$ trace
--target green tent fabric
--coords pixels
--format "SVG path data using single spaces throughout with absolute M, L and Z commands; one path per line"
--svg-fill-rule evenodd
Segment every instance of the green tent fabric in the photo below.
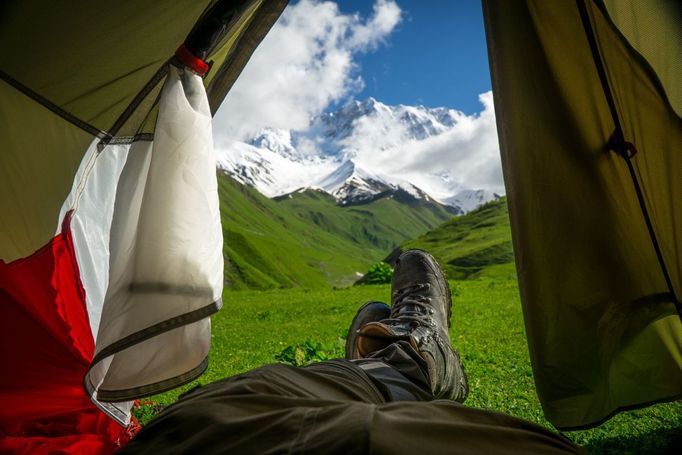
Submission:
M 202 16 L 217 1 L 163 1 L 137 0 L 124 3 L 113 1 L 77 1 L 66 4 L 44 1 L 11 1 L 0 4 L 0 99 L 0 206 L 4 210 L 0 222 L 0 258 L 8 262 L 31 254 L 54 236 L 59 209 L 69 191 L 83 154 L 94 138 L 114 137 L 120 143 L 154 133 L 158 96 L 168 73 L 168 62 Z M 286 1 L 240 0 L 231 3 L 232 18 L 205 59 L 213 64 L 204 80 L 212 112 L 216 110 L 255 49 L 286 5 Z
M 535 0 L 483 1 L 498 129 L 525 322 L 537 389 L 546 417 L 558 428 L 568 429 L 595 426 L 620 410 L 678 398 L 682 395 L 682 325 L 678 308 L 682 292 L 682 83 L 682 8 L 677 1 L 601 0 L 553 1 Z

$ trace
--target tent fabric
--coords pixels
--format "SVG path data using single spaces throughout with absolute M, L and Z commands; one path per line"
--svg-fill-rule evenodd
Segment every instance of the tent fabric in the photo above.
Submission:
M 678 311 L 682 285 L 682 118 L 673 106 L 679 94 L 682 17 L 678 3 L 659 1 L 657 13 L 637 14 L 645 7 L 640 0 L 608 1 L 547 2 L 538 0 L 483 1 L 499 138 L 525 322 L 537 390 L 546 416 L 557 428 L 572 429 L 597 425 L 620 410 L 672 399 L 682 396 L 682 325 Z M 634 145 L 637 153 L 628 160 L 615 151 L 610 142 L 619 122 L 624 140 Z M 659 46 L 663 36 L 670 40 Z M 661 250 L 658 258 L 654 240 Z
M 46 1 L 6 1 L 0 7 L 0 114 L 0 133 L 3 149 L 0 185 L 0 200 L 4 212 L 0 224 L 0 255 L 6 262 L 29 255 L 47 242 L 57 230 L 59 208 L 68 194 L 79 163 L 92 140 L 114 137 L 117 142 L 131 142 L 136 135 L 153 133 L 158 109 L 158 96 L 166 76 L 169 60 L 212 2 L 187 0 L 173 1 L 135 0 L 124 5 L 112 0 L 93 2 L 79 0 L 67 6 Z M 204 80 L 213 114 L 257 46 L 284 8 L 286 0 L 234 0 L 235 18 L 225 29 L 206 60 L 213 64 Z
M 0 156 L 0 319 L 3 325 L 3 344 L 0 355 L 3 372 L 0 400 L 0 450 L 20 451 L 35 442 L 56 450 L 81 451 L 71 436 L 90 434 L 102 443 L 96 451 L 110 452 L 120 436 L 120 425 L 128 425 L 133 400 L 192 380 L 206 369 L 210 335 L 210 314 L 219 309 L 222 283 L 222 244 L 211 134 L 211 116 L 259 43 L 286 5 L 286 1 L 224 0 L 230 20 L 220 26 L 205 57 L 211 69 L 203 79 L 183 66 L 173 54 L 190 32 L 213 19 L 207 16 L 217 1 L 136 1 L 72 2 L 67 6 L 52 2 L 4 2 L 0 7 Z
M 137 0 L 125 6 L 116 1 L 91 2 L 79 0 L 66 6 L 47 1 L 26 2 L 18 1 L 4 2 L 1 16 L 0 39 L 3 44 L 0 54 L 0 67 L 6 75 L 75 117 L 93 132 L 108 131 L 159 68 L 172 56 L 209 4 L 209 0 L 197 1 L 186 0 L 172 1 Z M 119 136 L 136 134 L 133 124 L 129 130 L 117 132 Z
M 79 279 L 70 226 L 70 217 L 66 217 L 63 231 L 32 256 L 6 264 L 0 260 L 0 306 L 2 313 L 0 320 L 0 355 L 3 371 L 0 381 L 0 448 L 3 453 L 45 453 L 51 450 L 75 453 L 104 453 L 111 452 L 129 440 L 131 435 L 98 409 L 87 397 L 80 384 L 89 364 L 94 348 L 84 301 L 84 292 Z
M 607 11 L 608 17 L 627 41 L 646 61 L 651 66 L 664 89 L 666 97 L 678 116 L 682 117 L 682 85 L 679 78 L 682 73 L 682 55 L 680 51 L 682 40 L 682 8 L 671 0 L 632 0 L 624 2 L 617 0 L 605 0 L 603 6 Z
M 201 78 L 190 71 L 182 71 L 172 67 L 161 97 L 156 131 L 153 142 L 137 142 L 132 145 L 113 192 L 105 184 L 96 189 L 103 198 L 111 198 L 111 227 L 91 240 L 92 228 L 83 228 L 83 245 L 91 246 L 106 233 L 110 235 L 109 279 L 96 341 L 95 361 L 85 383 L 93 392 L 99 388 L 98 398 L 102 398 L 106 391 L 107 401 L 123 401 L 138 397 L 137 386 L 144 385 L 147 394 L 168 389 L 188 381 L 170 380 L 202 365 L 210 344 L 210 321 L 204 318 L 219 309 L 223 282 L 222 238 L 212 142 L 210 111 Z M 101 212 L 89 217 L 85 224 L 95 223 L 104 216 Z M 184 331 L 171 334 L 163 333 L 185 325 Z M 93 211 L 105 205 L 96 200 L 92 205 Z M 79 210 L 74 219 L 74 224 L 86 210 Z M 155 390 L 151 384 L 165 382 Z M 106 147 L 99 156 L 108 153 Z M 92 183 L 94 174 L 87 180 Z
M 160 97 L 159 116 L 153 141 L 141 140 L 128 144 L 110 144 L 103 147 L 95 139 L 84 157 L 61 211 L 62 216 L 72 215 L 71 225 L 91 331 L 95 335 L 97 350 L 85 382 L 87 390 L 98 402 L 113 401 L 119 405 L 99 403 L 109 412 L 125 423 L 133 398 L 166 390 L 196 377 L 205 369 L 210 337 L 210 321 L 205 318 L 219 308 L 222 288 L 222 242 L 211 134 L 211 117 L 202 79 L 192 72 L 171 67 Z
M 0 160 L 0 205 L 2 212 L 0 219 L 0 258 L 8 262 L 30 255 L 53 237 L 57 228 L 60 208 L 70 189 L 74 176 L 84 152 L 93 139 L 90 134 L 78 128 L 62 117 L 54 114 L 50 109 L 24 94 L 5 81 L 0 81 L 0 140 L 2 144 Z M 49 153 L 53 146 L 58 152 L 53 156 Z

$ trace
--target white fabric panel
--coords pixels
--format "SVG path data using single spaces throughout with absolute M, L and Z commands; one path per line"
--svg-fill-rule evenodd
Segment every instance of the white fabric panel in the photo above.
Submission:
M 141 337 L 133 347 L 123 344 L 124 349 L 90 370 L 87 381 L 94 389 L 104 389 L 111 392 L 167 381 L 199 366 L 207 355 L 210 343 L 210 326 L 208 320 L 161 335 L 165 330 L 192 322 L 182 316 L 209 306 L 220 299 L 223 279 L 222 236 L 218 203 L 215 161 L 212 145 L 210 112 L 201 78 L 194 74 L 171 67 L 169 76 L 162 93 L 154 141 L 151 149 L 130 152 L 118 184 L 110 241 L 111 250 L 109 283 L 96 342 L 96 356 L 109 346 L 132 335 Z M 172 324 L 158 325 L 176 318 Z
M 72 232 L 92 330 L 95 337 L 95 362 L 86 376 L 85 383 L 96 404 L 122 423 L 128 423 L 132 401 L 112 399 L 121 390 L 141 396 L 185 382 L 202 369 L 210 347 L 210 320 L 206 317 L 219 307 L 223 280 L 222 235 L 219 211 L 215 162 L 212 144 L 210 112 L 202 79 L 194 73 L 172 67 L 161 96 L 154 142 L 139 141 L 129 145 L 108 145 L 98 153 L 96 141 L 89 148 L 78 171 L 71 193 L 63 205 L 59 222 L 73 208 Z M 97 399 L 99 395 L 114 403 L 104 403 Z
M 163 92 L 151 156 L 131 153 L 119 181 L 111 238 L 110 284 L 105 303 L 103 318 L 97 338 L 97 351 L 126 336 L 144 329 L 153 324 L 193 311 L 219 299 L 222 291 L 222 236 L 218 206 L 216 173 L 211 134 L 211 119 L 201 79 L 191 72 L 183 73 L 184 90 L 177 69 L 173 67 Z
M 106 376 L 106 389 L 126 389 L 140 386 L 140 378 L 157 382 L 168 378 L 168 365 L 172 365 L 178 375 L 191 370 L 201 363 L 207 355 L 210 347 L 210 318 L 206 318 L 193 323 L 160 334 L 155 337 L 135 345 L 108 358 Z M 149 355 L 154 355 L 152 362 Z
M 152 146 L 152 142 L 137 142 L 132 144 L 119 144 L 109 145 L 99 152 L 97 148 L 100 139 L 95 139 L 86 152 L 74 179 L 72 189 L 61 208 L 57 232 L 60 232 L 64 218 L 68 212 L 73 210 L 70 226 L 82 285 L 85 291 L 86 306 L 93 339 L 97 336 L 105 296 L 109 281 L 109 256 L 110 230 L 113 216 L 116 191 L 123 167 L 126 162 L 129 151 L 144 156 L 148 155 Z M 100 408 L 124 424 L 128 424 L 133 401 L 122 402 L 114 404 L 95 402 Z
M 86 152 L 74 178 L 71 191 L 62 205 L 60 212 L 57 233 L 61 232 L 62 224 L 68 212 L 73 211 L 70 224 L 72 241 L 74 245 L 81 283 L 85 291 L 86 307 L 93 339 L 97 334 L 105 295 L 109 279 L 109 232 L 112 220 L 116 187 L 131 145 L 115 145 L 105 148 L 103 154 L 97 153 L 97 145 L 100 141 L 97 137 L 90 145 Z M 97 406 L 123 424 L 128 424 L 133 401 L 102 405 L 94 401 Z
M 103 303 L 109 280 L 109 234 L 114 208 L 115 192 L 121 172 L 126 161 L 131 144 L 124 144 L 107 146 L 101 154 L 96 153 L 99 139 L 95 139 L 88 149 L 78 170 L 70 193 L 61 208 L 57 233 L 60 232 L 63 220 L 67 212 L 74 210 L 71 222 L 71 232 L 76 252 L 81 281 L 85 291 L 86 303 L 93 339 L 97 336 Z M 132 145 L 134 149 L 152 147 L 150 142 L 139 142 Z

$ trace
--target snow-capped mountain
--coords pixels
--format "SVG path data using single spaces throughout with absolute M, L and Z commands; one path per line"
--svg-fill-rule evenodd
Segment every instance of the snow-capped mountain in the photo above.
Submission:
M 464 190 L 459 192 L 453 196 L 440 201 L 446 205 L 455 206 L 461 208 L 464 213 L 468 212 L 492 200 L 499 199 L 501 196 L 499 194 L 483 189 L 477 190 Z
M 373 174 L 360 168 L 351 160 L 347 160 L 336 169 L 316 182 L 313 186 L 322 189 L 332 195 L 343 205 L 349 204 L 355 202 L 362 202 L 372 197 L 373 195 L 394 189 L 394 187 L 381 177 Z
M 416 198 L 439 202 L 463 213 L 499 196 L 491 191 L 465 187 L 447 171 L 433 173 L 417 171 L 420 159 L 425 159 L 431 143 L 435 144 L 467 118 L 463 113 L 451 109 L 416 106 L 388 106 L 370 97 L 367 101 L 353 101 L 333 112 L 328 112 L 312 119 L 310 126 L 306 131 L 288 131 L 268 128 L 246 141 L 236 141 L 218 148 L 218 166 L 242 183 L 252 186 L 268 197 L 276 197 L 304 188 L 314 188 L 331 194 L 342 205 L 366 202 L 377 195 L 402 190 Z

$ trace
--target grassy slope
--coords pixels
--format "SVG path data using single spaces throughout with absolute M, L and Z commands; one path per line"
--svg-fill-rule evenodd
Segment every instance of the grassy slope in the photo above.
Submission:
M 274 357 L 287 346 L 302 343 L 309 339 L 334 346 L 332 355 L 343 356 L 343 338 L 358 307 L 369 299 L 389 299 L 389 287 L 368 285 L 339 289 L 291 289 L 271 291 L 224 292 L 225 308 L 213 317 L 213 339 L 209 369 L 201 379 L 176 391 L 153 397 L 136 413 L 145 420 L 161 406 L 172 402 L 181 391 L 251 369 L 276 361 Z M 453 343 L 460 351 L 469 377 L 471 391 L 466 405 L 500 411 L 551 427 L 544 418 L 535 392 L 516 281 L 512 279 L 486 277 L 481 279 L 451 282 L 454 303 L 451 335 Z M 620 414 L 597 429 L 568 433 L 569 437 L 595 453 L 674 453 L 675 444 L 681 444 L 682 422 L 682 402 L 657 405 L 644 409 Z
M 423 234 L 453 216 L 440 206 L 428 205 L 414 201 L 398 201 L 390 197 L 377 200 L 367 204 L 342 207 L 337 205 L 332 197 L 324 193 L 312 190 L 309 190 L 280 199 L 279 203 L 281 207 L 303 219 L 310 220 L 319 228 L 330 234 L 345 240 L 349 240 L 374 254 L 389 251 L 407 239 Z
M 404 240 L 421 234 L 452 216 L 442 208 L 422 206 L 413 207 L 389 198 L 381 199 L 365 205 L 340 208 L 330 196 L 314 191 L 308 191 L 277 201 L 266 198 L 251 188 L 239 184 L 230 178 L 221 176 L 219 180 L 220 206 L 223 226 L 226 288 L 239 289 L 254 288 L 261 289 L 302 286 L 313 287 L 350 284 L 357 279 L 356 272 L 365 272 L 369 265 L 380 260 L 389 251 Z
M 514 261 L 506 198 L 489 203 L 469 213 L 446 222 L 416 239 L 401 244 L 401 250 L 412 248 L 420 248 L 431 252 L 445 269 L 448 276 L 453 279 L 475 278 L 482 275 L 489 276 L 514 277 Z

